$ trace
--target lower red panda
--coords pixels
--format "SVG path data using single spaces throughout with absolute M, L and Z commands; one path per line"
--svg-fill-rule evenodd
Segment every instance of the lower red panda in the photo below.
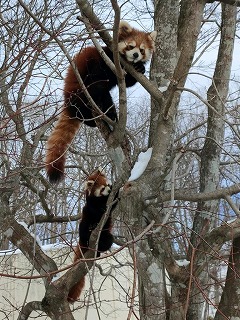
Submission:
M 70 65 L 65 78 L 64 93 L 64 104 L 56 126 L 50 136 L 47 143 L 46 168 L 50 182 L 55 183 L 60 181 L 63 177 L 67 150 L 75 136 L 82 122 L 89 126 L 94 127 L 96 126 L 93 115 L 91 105 L 84 93 L 84 91 L 78 81 L 73 69 Z M 74 57 L 74 61 L 84 84 L 92 98 L 101 110 L 113 121 L 117 121 L 117 115 L 110 92 L 111 89 L 117 85 L 117 78 L 113 72 L 104 61 L 95 47 L 91 46 L 83 49 Z M 121 21 L 119 29 L 119 41 L 118 46 L 120 55 L 127 61 L 133 65 L 137 71 L 144 73 L 145 69 L 144 64 L 149 60 L 154 49 L 154 43 L 156 36 L 156 31 L 149 33 L 132 28 L 126 21 Z M 136 79 L 127 72 L 125 79 L 127 87 L 131 87 L 136 83 Z M 108 47 L 102 47 L 107 56 L 113 61 L 113 55 L 111 51 Z
M 89 249 L 89 240 L 92 232 L 97 226 L 107 209 L 107 202 L 109 195 L 111 191 L 111 186 L 108 181 L 104 173 L 99 169 L 91 174 L 86 181 L 85 190 L 86 203 L 83 208 L 81 221 L 79 225 L 79 245 L 76 249 L 75 253 L 74 262 L 81 258 L 84 253 Z M 112 224 L 111 211 L 115 208 L 116 204 L 111 207 L 110 213 L 103 227 L 99 238 L 97 252 L 97 256 L 100 256 L 100 253 L 106 251 L 110 249 L 113 243 L 113 235 L 111 234 Z M 68 297 L 68 301 L 72 302 L 76 301 L 79 297 L 84 286 L 85 278 L 83 277 L 78 283 L 71 288 Z

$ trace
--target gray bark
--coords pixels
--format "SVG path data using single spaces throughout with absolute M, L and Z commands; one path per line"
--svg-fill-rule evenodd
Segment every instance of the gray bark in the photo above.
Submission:
M 234 6 L 223 5 L 220 48 L 212 84 L 208 91 L 207 101 L 208 111 L 207 133 L 204 146 L 201 153 L 200 193 L 191 189 L 191 183 L 187 184 L 185 189 L 175 190 L 175 176 L 172 177 L 172 185 L 169 192 L 169 176 L 175 172 L 174 167 L 184 151 L 174 149 L 174 139 L 180 96 L 192 64 L 201 27 L 206 1 L 200 0 L 154 0 L 154 13 L 155 29 L 158 33 L 156 48 L 151 67 L 151 80 L 147 79 L 130 65 L 120 59 L 121 63 L 127 71 L 132 73 L 152 96 L 148 146 L 153 148 L 152 156 L 146 170 L 140 178 L 132 182 L 126 182 L 133 158 L 129 150 L 128 140 L 123 140 L 127 115 L 126 110 L 126 94 L 124 84 L 120 87 L 120 120 L 114 132 L 99 122 L 99 128 L 107 144 L 114 169 L 119 168 L 119 181 L 125 183 L 118 208 L 123 226 L 124 234 L 128 242 L 134 265 L 134 277 L 138 277 L 138 289 L 140 318 L 146 320 L 181 320 L 186 319 L 201 320 L 204 299 L 199 289 L 203 289 L 207 281 L 206 265 L 227 241 L 234 239 L 226 282 L 216 319 L 220 319 L 223 314 L 230 316 L 240 316 L 236 311 L 239 307 L 239 279 L 233 276 L 239 272 L 239 250 L 240 220 L 219 226 L 210 231 L 210 227 L 214 226 L 219 200 L 240 192 L 240 187 L 237 183 L 225 188 L 218 188 L 221 147 L 224 139 L 224 116 L 231 64 L 236 18 L 236 11 Z M 8 23 L 3 23 L 10 36 L 9 41 L 2 41 L 6 48 L 6 57 L 0 74 L 1 102 L 7 115 L 7 119 L 11 124 L 22 149 L 14 154 L 14 167 L 10 162 L 5 166 L 6 158 L 0 164 L 0 168 L 6 167 L 0 187 L 0 197 L 1 209 L 0 216 L 2 236 L 19 248 L 45 280 L 46 292 L 43 302 L 37 301 L 26 303 L 18 319 L 27 319 L 33 310 L 41 310 L 53 319 L 73 319 L 66 297 L 70 287 L 84 275 L 92 265 L 93 259 L 88 261 L 88 269 L 84 263 L 76 264 L 58 280 L 50 282 L 52 275 L 57 269 L 55 262 L 46 255 L 27 230 L 14 219 L 26 204 L 19 204 L 13 193 L 20 194 L 22 185 L 28 189 L 27 193 L 36 195 L 36 201 L 46 215 L 35 216 L 33 210 L 26 220 L 30 224 L 53 222 L 65 222 L 78 219 L 80 215 L 60 217 L 51 215 L 51 199 L 47 199 L 49 184 L 39 173 L 41 167 L 37 161 L 35 151 L 43 146 L 39 143 L 49 124 L 44 124 L 31 135 L 25 128 L 23 92 L 27 89 L 29 79 L 41 52 L 41 45 L 45 48 L 53 39 L 70 60 L 64 41 L 60 41 L 63 30 L 43 19 L 45 15 L 49 18 L 49 10 L 38 10 L 43 13 L 40 20 L 23 1 L 19 1 L 28 13 L 26 23 L 33 26 L 35 22 L 41 30 L 41 34 L 35 43 L 31 43 L 14 58 L 7 54 L 14 51 L 11 36 L 18 31 L 11 32 Z M 188 250 L 192 265 L 181 267 L 177 264 L 172 229 L 174 222 L 169 223 L 168 218 L 174 211 L 175 200 L 198 202 L 198 212 L 195 218 L 191 240 Z M 76 0 L 84 16 L 90 20 L 89 30 L 94 28 L 108 45 L 112 45 L 112 38 L 104 28 L 99 18 L 94 15 L 92 4 L 84 0 Z M 8 95 L 12 84 L 23 79 L 13 107 Z M 172 291 L 170 296 L 166 290 L 166 269 L 171 282 Z M 118 76 L 123 83 L 123 72 L 120 67 L 117 54 L 114 59 L 118 67 Z M 111 2 L 117 13 L 115 23 L 119 19 L 116 0 Z M 187 232 L 183 235 L 185 242 L 189 243 Z M 25 57 L 30 47 L 33 51 L 29 57 Z M 25 38 L 18 43 L 28 43 L 29 39 Z M 168 87 L 166 91 L 160 93 L 161 87 Z M 36 187 L 36 180 L 43 189 Z M 127 162 L 127 170 L 121 170 Z M 74 167 L 80 158 L 75 158 Z M 56 201 L 60 194 L 55 192 Z M 26 64 L 24 59 L 29 59 L 30 63 Z M 47 118 L 45 110 L 42 119 Z M 116 40 L 116 27 L 113 36 Z M 94 258 L 88 252 L 87 257 Z M 51 38 L 46 41 L 46 34 Z M 58 66 L 51 66 L 54 71 Z M 116 43 L 113 44 L 116 54 Z M 133 302 L 136 295 L 131 296 Z M 64 27 L 67 20 L 61 24 Z M 17 69 L 13 68 L 17 62 Z M 9 83 L 5 80 L 11 78 Z
M 236 7 L 228 5 L 222 5 L 222 15 L 221 40 L 213 80 L 212 84 L 208 90 L 207 97 L 211 107 L 208 107 L 208 118 L 206 139 L 201 154 L 200 179 L 200 192 L 210 192 L 216 190 L 219 184 L 220 170 L 220 163 L 221 147 L 223 143 L 224 133 L 225 103 L 228 92 L 230 73 L 231 68 L 236 24 Z M 214 225 L 218 210 L 218 200 L 204 201 L 198 203 L 197 211 L 193 225 L 193 231 L 191 237 L 192 248 L 197 248 L 204 239 L 204 236 Z M 208 274 L 207 270 L 203 270 L 201 274 L 193 274 L 199 278 L 192 283 L 191 295 L 187 315 L 187 320 L 193 320 L 201 318 L 203 304 L 205 300 L 201 290 L 204 290 L 205 284 L 207 284 Z M 201 262 L 195 260 L 194 265 L 205 262 L 204 256 Z M 189 250 L 189 260 L 191 260 L 191 255 L 194 254 L 194 250 Z
M 228 269 L 226 277 L 225 287 L 224 287 L 220 302 L 218 306 L 214 320 L 232 319 L 236 319 L 240 317 L 240 280 L 239 276 L 240 272 L 240 237 L 239 237 L 235 239 L 234 238 L 233 242 L 229 257 L 228 265 Z
M 164 8 L 171 5 L 178 9 L 177 3 L 169 2 L 163 6 L 163 1 L 155 2 L 155 20 L 160 26 L 160 38 L 159 45 L 163 57 L 167 57 L 168 63 L 163 60 L 153 60 L 152 67 L 152 75 L 158 86 L 165 85 L 166 79 L 171 79 L 168 89 L 164 94 L 165 100 L 163 104 L 159 105 L 152 101 L 152 107 L 150 135 L 149 143 L 153 148 L 153 153 L 149 165 L 149 176 L 155 173 L 156 169 L 163 175 L 158 179 L 162 184 L 161 188 L 164 188 L 164 178 L 172 168 L 172 162 L 174 157 L 172 148 L 175 123 L 175 118 L 177 113 L 180 93 L 176 91 L 176 85 L 180 86 L 184 86 L 192 61 L 196 46 L 198 35 L 200 31 L 201 23 L 205 1 L 182 1 L 179 19 L 178 12 L 173 9 L 164 11 Z M 181 289 L 183 285 L 178 285 L 179 278 L 176 275 L 168 266 L 166 266 L 169 272 L 170 278 L 174 287 L 170 305 L 169 319 L 185 319 L 185 306 L 186 302 L 185 297 L 186 292 Z M 169 26 L 166 20 L 171 22 L 172 26 L 166 29 L 161 25 L 161 21 L 165 21 L 166 25 Z M 163 68 L 162 76 L 156 77 L 153 76 L 159 72 L 159 68 Z M 156 181 L 156 177 L 152 177 L 151 181 Z M 159 56 L 158 50 L 155 55 Z M 161 252 L 167 249 L 162 248 Z

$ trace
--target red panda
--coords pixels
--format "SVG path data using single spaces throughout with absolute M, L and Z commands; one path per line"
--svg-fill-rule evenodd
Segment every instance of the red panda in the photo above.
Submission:
M 89 176 L 86 182 L 85 187 L 85 194 L 86 202 L 82 212 L 82 217 L 81 221 L 79 225 L 79 245 L 76 249 L 75 253 L 74 262 L 81 258 L 84 253 L 89 249 L 89 240 L 92 232 L 97 226 L 107 209 L 107 202 L 109 195 L 111 191 L 111 186 L 108 181 L 104 173 L 99 169 L 98 169 Z M 110 249 L 113 243 L 113 235 L 111 234 L 112 224 L 111 211 L 115 208 L 116 204 L 111 207 L 110 213 L 103 227 L 99 238 L 97 252 L 97 256 L 100 256 L 100 253 L 106 251 Z M 78 299 L 84 286 L 85 278 L 83 277 L 78 283 L 71 288 L 68 297 L 68 301 L 72 303 Z
M 50 182 L 55 183 L 59 182 L 63 177 L 67 150 L 75 136 L 82 122 L 91 127 L 95 127 L 96 124 L 93 118 L 92 108 L 82 88 L 77 79 L 73 68 L 69 66 L 66 76 L 64 86 L 64 104 L 60 116 L 56 125 L 47 142 L 46 169 Z M 74 62 L 78 70 L 84 84 L 92 98 L 101 110 L 113 121 L 117 121 L 117 116 L 114 104 L 110 94 L 110 90 L 117 85 L 117 79 L 114 73 L 106 64 L 95 47 L 90 46 L 81 50 L 74 58 Z M 149 60 L 154 49 L 154 43 L 156 36 L 156 31 L 149 33 L 132 28 L 126 21 L 121 21 L 119 29 L 119 41 L 118 46 L 120 55 L 127 61 L 133 65 L 137 71 L 144 73 L 145 69 L 144 64 Z M 127 87 L 131 87 L 136 83 L 136 79 L 127 72 L 125 79 Z M 108 47 L 102 47 L 106 55 L 113 61 L 113 55 L 111 51 Z

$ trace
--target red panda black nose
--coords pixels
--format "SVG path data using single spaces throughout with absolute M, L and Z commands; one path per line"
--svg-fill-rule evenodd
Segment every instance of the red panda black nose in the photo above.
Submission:
M 136 58 L 138 58 L 139 55 L 136 51 L 134 54 L 133 52 L 133 57 Z

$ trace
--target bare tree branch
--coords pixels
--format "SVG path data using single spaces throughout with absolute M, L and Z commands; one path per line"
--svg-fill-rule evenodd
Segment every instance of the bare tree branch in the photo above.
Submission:
M 24 226 L 16 222 L 15 219 L 11 219 L 11 217 L 7 217 L 2 223 L 2 230 L 4 234 L 12 243 L 18 247 L 34 267 L 38 271 L 40 275 L 45 275 L 57 270 L 57 266 L 54 261 L 45 254 L 40 247 L 36 240 L 30 234 L 25 228 Z M 49 279 L 45 277 L 43 278 L 46 288 L 49 284 L 49 280 L 52 277 L 49 275 Z

